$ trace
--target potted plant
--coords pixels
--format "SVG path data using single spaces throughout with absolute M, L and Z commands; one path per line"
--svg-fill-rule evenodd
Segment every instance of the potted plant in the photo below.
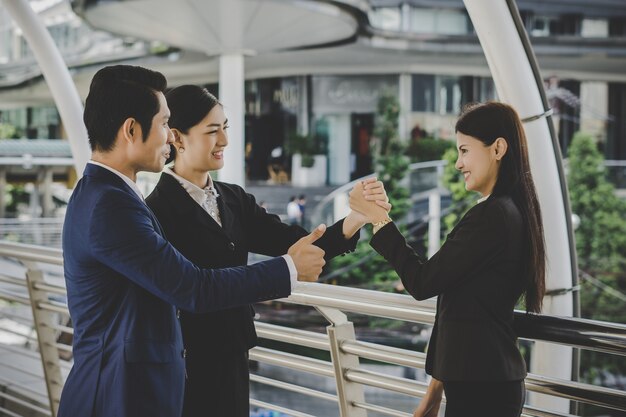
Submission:
M 286 143 L 287 152 L 292 156 L 292 185 L 301 187 L 312 186 L 320 186 L 326 184 L 327 168 L 327 159 L 324 150 L 323 141 L 313 136 L 307 135 L 293 134 Z

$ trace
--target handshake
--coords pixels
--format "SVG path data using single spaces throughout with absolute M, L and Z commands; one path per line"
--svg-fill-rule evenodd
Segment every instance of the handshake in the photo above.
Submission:
M 378 223 L 389 219 L 388 214 L 392 207 L 388 200 L 383 183 L 375 178 L 369 178 L 356 184 L 349 194 L 351 211 L 344 221 L 343 227 L 344 237 L 350 238 L 355 232 L 367 223 Z M 316 282 L 325 264 L 324 255 L 324 250 L 314 245 L 317 240 L 323 236 L 326 230 L 326 226 L 321 224 L 308 235 L 303 237 L 290 247 L 287 254 L 290 255 L 296 267 L 299 281 L 310 282 Z

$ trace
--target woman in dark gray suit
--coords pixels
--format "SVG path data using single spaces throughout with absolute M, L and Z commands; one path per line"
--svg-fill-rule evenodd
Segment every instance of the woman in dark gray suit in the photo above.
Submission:
M 169 124 L 175 139 L 171 153 L 175 160 L 174 167 L 165 169 L 155 189 L 146 201 L 157 217 L 169 241 L 184 255 L 198 266 L 218 268 L 247 265 L 249 252 L 278 256 L 286 253 L 290 246 L 309 233 L 300 226 L 283 224 L 277 216 L 269 213 L 257 204 L 254 197 L 239 186 L 213 180 L 209 172 L 221 169 L 224 164 L 224 150 L 228 144 L 228 121 L 220 102 L 204 88 L 185 84 L 170 91 L 165 95 L 171 114 Z M 183 311 L 179 312 L 185 348 L 187 374 L 183 412 L 183 417 L 249 417 L 249 387 L 248 350 L 257 343 L 252 306 L 244 305 L 208 314 L 195 314 Z M 363 215 L 353 212 L 330 227 L 315 244 L 325 250 L 325 260 L 354 249 L 358 238 L 358 230 L 368 221 Z M 377 197 L 386 200 L 382 183 L 373 180 L 367 183 L 374 190 L 378 190 Z
M 371 244 L 396 270 L 408 292 L 419 301 L 438 295 L 437 313 L 426 361 L 426 372 L 433 376 L 428 391 L 415 412 L 414 417 L 435 417 L 438 413 L 443 391 L 446 395 L 446 417 L 471 416 L 516 417 L 520 415 L 525 399 L 524 379 L 526 375 L 526 366 L 517 346 L 517 337 L 512 327 L 514 306 L 523 294 L 527 312 L 540 312 L 545 288 L 545 247 L 540 209 L 529 165 L 526 139 L 520 119 L 514 109 L 504 103 L 490 102 L 471 105 L 464 110 L 456 124 L 458 157 L 455 167 L 463 174 L 467 189 L 479 192 L 482 196 L 453 229 L 441 249 L 430 259 L 414 252 L 383 209 L 367 200 L 369 191 L 355 188 L 351 193 L 350 202 L 351 208 L 366 215 L 374 225 Z

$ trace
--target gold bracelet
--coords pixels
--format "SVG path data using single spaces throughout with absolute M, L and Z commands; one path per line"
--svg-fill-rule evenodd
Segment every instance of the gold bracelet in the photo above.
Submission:
M 382 227 L 391 222 L 392 222 L 392 219 L 388 217 L 388 218 L 378 222 L 372 223 L 373 226 L 372 233 L 373 234 L 377 233 Z

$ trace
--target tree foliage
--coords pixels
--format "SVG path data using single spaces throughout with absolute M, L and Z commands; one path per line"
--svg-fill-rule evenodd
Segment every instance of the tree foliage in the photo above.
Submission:
M 374 138 L 372 145 L 374 156 L 374 165 L 379 179 L 384 182 L 386 191 L 390 201 L 393 206 L 390 215 L 395 221 L 400 221 L 405 217 L 409 207 L 408 190 L 400 184 L 408 172 L 409 161 L 405 154 L 406 144 L 398 139 L 398 131 L 399 104 L 395 95 L 389 92 L 384 92 L 379 99 L 375 124 Z M 355 252 L 341 257 L 335 258 L 332 262 L 334 277 L 343 285 L 364 286 L 381 290 L 393 290 L 399 278 L 386 261 L 369 246 L 369 236 L 359 242 Z M 369 233 L 369 228 L 363 229 L 362 234 Z
M 580 223 L 575 232 L 578 263 L 581 274 L 581 315 L 586 318 L 622 323 L 626 323 L 626 304 L 622 296 L 626 293 L 626 220 L 624 216 L 626 212 L 626 202 L 617 197 L 613 185 L 607 181 L 604 159 L 591 135 L 580 133 L 574 135 L 569 151 L 568 182 L 572 212 L 580 218 Z M 626 375 L 626 361 L 614 355 L 606 355 L 589 352 L 583 352 L 581 364 L 581 375 L 590 382 L 602 383 L 603 370 L 616 374 Z

